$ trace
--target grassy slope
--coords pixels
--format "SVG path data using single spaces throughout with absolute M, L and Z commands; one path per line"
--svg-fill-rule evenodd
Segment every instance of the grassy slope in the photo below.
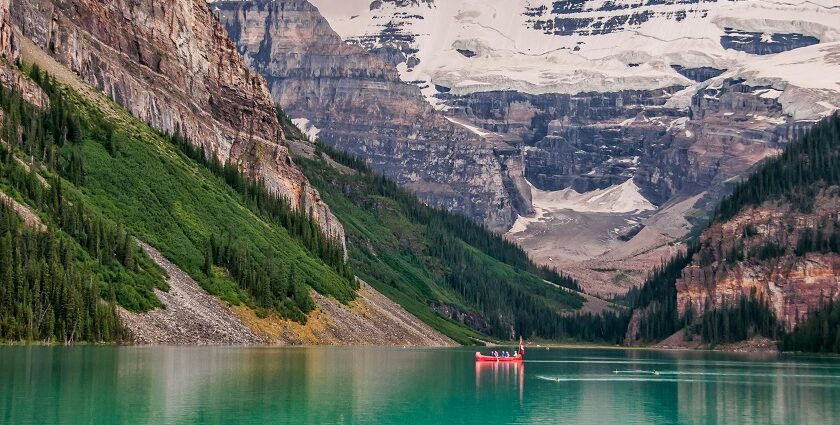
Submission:
M 380 292 L 435 329 L 462 344 L 474 344 L 477 340 L 485 340 L 489 338 L 465 326 L 442 317 L 428 306 L 427 301 L 432 300 L 449 303 L 458 303 L 458 299 L 439 285 L 436 276 L 427 269 L 419 265 L 408 256 L 399 252 L 401 234 L 409 239 L 421 234 L 419 229 L 404 217 L 393 209 L 387 212 L 360 209 L 333 187 L 327 184 L 316 169 L 326 173 L 332 173 L 326 164 L 297 159 L 300 164 L 345 227 L 349 242 L 350 260 L 358 276 Z M 380 198 L 380 205 L 390 203 Z M 369 242 L 373 250 L 364 246 Z
M 84 157 L 85 183 L 80 189 L 88 204 L 129 229 L 139 238 L 152 245 L 201 283 L 209 292 L 232 304 L 249 303 L 251 298 L 233 282 L 223 277 L 208 277 L 201 271 L 207 242 L 211 234 L 232 234 L 254 252 L 271 252 L 288 263 L 294 263 L 298 271 L 320 292 L 344 299 L 353 298 L 353 290 L 325 264 L 311 255 L 282 227 L 272 223 L 253 210 L 221 179 L 185 156 L 163 136 L 112 103 L 117 115 L 106 116 L 95 104 L 66 88 L 67 96 L 86 120 L 92 123 L 110 122 L 115 128 L 116 153 L 112 156 L 98 140 L 87 136 L 79 146 Z M 111 102 L 102 96 L 97 102 Z
M 296 161 L 319 191 L 343 224 L 347 233 L 351 264 L 359 276 L 379 291 L 434 328 L 461 343 L 474 343 L 476 339 L 489 339 L 464 325 L 442 317 L 430 306 L 434 304 L 453 305 L 466 312 L 478 312 L 478 308 L 443 283 L 448 268 L 438 259 L 426 254 L 430 242 L 427 238 L 432 232 L 425 226 L 411 219 L 393 199 L 377 195 L 367 180 L 353 173 L 343 173 L 320 158 L 309 159 L 299 156 Z M 461 241 L 465 250 L 472 253 L 482 268 L 497 276 L 516 282 L 518 286 L 558 311 L 566 311 L 580 307 L 579 297 L 549 285 L 535 275 L 510 266 Z M 287 136 L 303 143 L 304 135 L 287 124 Z M 347 190 L 365 194 L 363 202 L 356 202 L 345 194 Z

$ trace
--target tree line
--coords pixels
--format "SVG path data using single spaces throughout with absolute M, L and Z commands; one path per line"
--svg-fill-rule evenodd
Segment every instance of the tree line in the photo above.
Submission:
M 125 339 L 127 335 L 119 320 L 115 305 L 116 297 L 114 285 L 106 285 L 104 295 L 100 291 L 103 286 L 95 282 L 99 279 L 89 265 L 77 259 L 83 255 L 68 237 L 52 231 L 41 232 L 30 228 L 7 203 L 0 203 L 0 340 L 12 340 L 58 342 L 62 343 L 110 341 Z
M 651 342 L 663 339 L 671 335 L 683 326 L 684 322 L 679 316 L 676 301 L 676 280 L 681 277 L 683 269 L 691 263 L 699 248 L 696 243 L 690 242 L 685 252 L 680 252 L 668 261 L 655 268 L 641 287 L 631 289 L 625 298 L 632 307 L 632 311 L 643 311 L 639 325 L 638 339 L 643 342 Z
M 251 251 L 242 243 L 229 235 L 221 237 L 213 235 L 209 241 L 205 257 L 204 272 L 210 277 L 216 273 L 213 266 L 220 266 L 236 280 L 240 286 L 255 298 L 258 315 L 265 316 L 267 311 L 273 311 L 284 317 L 303 323 L 307 321 L 307 314 L 315 309 L 315 305 L 309 294 L 309 286 L 297 269 L 295 263 L 287 264 L 274 256 Z
M 168 136 L 171 143 L 177 147 L 189 158 L 197 162 L 225 181 L 227 185 L 240 194 L 245 203 L 256 212 L 268 218 L 273 222 L 283 227 L 310 252 L 329 266 L 351 286 L 355 287 L 355 274 L 345 260 L 343 241 L 325 234 L 312 214 L 304 208 L 294 208 L 290 200 L 268 190 L 263 182 L 258 179 L 249 177 L 239 170 L 237 166 L 229 162 L 222 164 L 215 154 L 206 155 L 203 148 L 192 143 L 177 130 L 174 135 Z

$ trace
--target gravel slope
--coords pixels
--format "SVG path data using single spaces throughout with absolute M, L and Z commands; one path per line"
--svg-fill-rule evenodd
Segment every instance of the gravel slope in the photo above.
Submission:
M 166 307 L 139 314 L 119 308 L 119 315 L 124 325 L 129 329 L 135 343 L 140 344 L 210 345 L 233 344 L 263 344 L 265 340 L 257 336 L 226 306 L 205 291 L 188 275 L 168 260 L 159 252 L 147 244 L 140 242 L 142 248 L 168 275 L 169 293 L 155 289 L 156 294 Z
M 347 305 L 342 304 L 333 299 L 325 297 L 315 292 L 311 292 L 317 307 L 305 325 L 273 318 L 260 319 L 256 317 L 252 310 L 242 307 L 237 307 L 233 309 L 247 325 L 274 344 L 311 345 L 357 345 L 437 347 L 458 346 L 454 341 L 431 328 L 364 282 L 357 293 L 357 299 Z

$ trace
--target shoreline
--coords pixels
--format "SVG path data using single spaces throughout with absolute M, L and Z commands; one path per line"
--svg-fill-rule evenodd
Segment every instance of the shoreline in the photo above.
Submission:
M 474 348 L 479 352 L 481 348 L 517 346 L 518 342 L 496 344 L 492 346 L 470 346 L 444 347 L 409 345 L 341 344 L 303 344 L 299 345 L 267 344 L 142 344 L 114 342 L 81 342 L 67 345 L 60 343 L 5 341 L 0 341 L 0 349 L 7 347 L 41 347 L 64 348 L 97 347 L 171 348 L 326 348 L 392 349 L 399 350 L 465 350 Z M 641 346 L 622 346 L 592 343 L 559 343 L 550 343 L 525 345 L 526 350 L 543 350 L 558 349 L 567 350 L 590 349 L 603 349 L 627 351 L 722 353 L 738 354 L 813 355 L 831 357 L 840 357 L 840 353 L 822 353 L 779 351 L 740 351 L 720 349 Z

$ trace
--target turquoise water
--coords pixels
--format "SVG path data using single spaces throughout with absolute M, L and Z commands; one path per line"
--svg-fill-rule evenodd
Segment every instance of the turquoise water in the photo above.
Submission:
M 594 349 L 529 349 L 524 365 L 475 365 L 471 349 L 299 348 L 175 347 L 0 347 L 0 422 L 9 424 L 46 423 L 434 423 L 502 424 L 507 423 L 639 424 L 660 423 L 712 423 L 801 424 L 840 423 L 840 359 L 834 357 L 724 354 L 719 353 Z

